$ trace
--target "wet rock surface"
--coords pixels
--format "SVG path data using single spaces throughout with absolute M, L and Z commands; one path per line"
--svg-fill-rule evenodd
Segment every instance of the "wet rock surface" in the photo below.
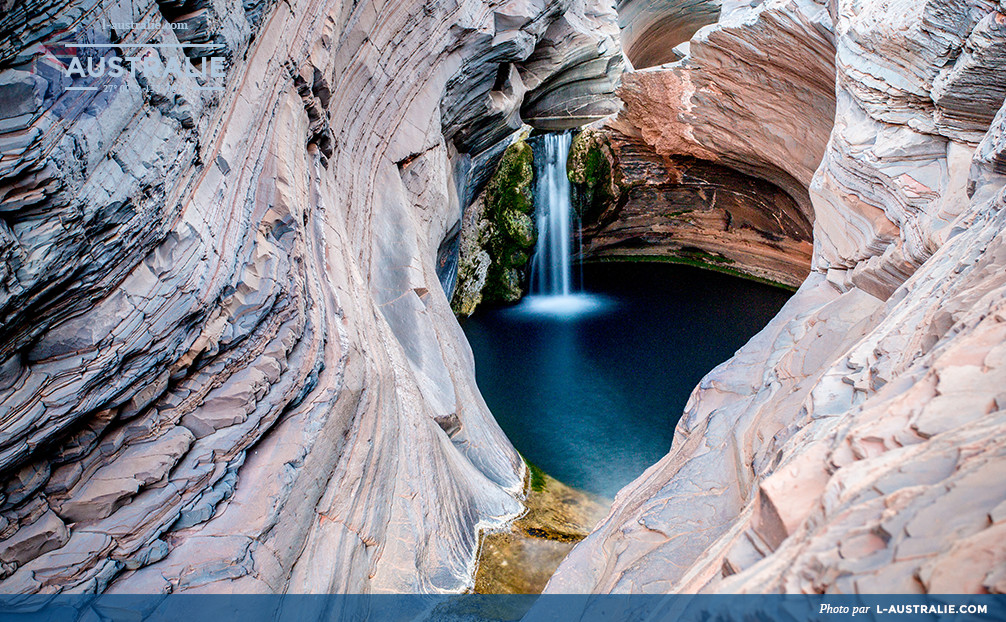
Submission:
M 484 535 L 480 549 L 474 587 L 475 594 L 537 594 L 542 591 L 553 572 L 575 543 L 583 539 L 606 513 L 611 501 L 568 486 L 530 465 L 525 503 L 528 511 L 505 529 Z

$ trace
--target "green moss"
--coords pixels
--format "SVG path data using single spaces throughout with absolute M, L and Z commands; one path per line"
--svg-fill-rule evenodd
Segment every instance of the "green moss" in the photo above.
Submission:
M 529 144 L 522 140 L 514 143 L 506 149 L 494 174 L 487 186 L 486 192 L 487 202 L 492 212 L 497 213 L 509 210 L 515 210 L 526 214 L 533 210 L 533 206 L 530 186 L 533 176 L 533 159 L 532 150 Z
M 615 180 L 614 156 L 606 134 L 597 130 L 587 129 L 574 136 L 567 161 L 567 176 L 573 187 L 573 208 L 587 222 L 595 222 L 611 206 L 617 203 L 622 193 L 622 189 Z
M 494 261 L 489 270 L 483 294 L 484 299 L 491 301 L 508 302 L 516 302 L 523 296 L 520 272 L 516 269 L 499 265 Z
M 506 264 L 511 267 L 522 267 L 526 265 L 530 258 L 529 253 L 524 251 L 514 251 L 509 257 L 504 260 Z
M 527 467 L 528 468 L 531 490 L 535 492 L 543 492 L 546 486 L 546 476 L 543 470 L 532 463 L 522 456 Z
M 529 249 L 535 245 L 537 237 L 535 222 L 532 217 L 533 205 L 531 186 L 533 177 L 533 156 L 531 147 L 522 139 L 507 147 L 487 187 L 485 196 L 486 217 L 491 225 L 486 249 L 491 259 L 483 294 L 485 300 L 501 302 L 516 302 L 522 295 L 522 272 L 529 258 Z
M 529 215 L 515 210 L 505 210 L 500 215 L 499 221 L 505 233 L 510 241 L 519 248 L 529 248 L 534 246 L 537 238 L 535 224 Z
M 570 149 L 570 153 L 567 162 L 567 176 L 572 183 L 585 184 L 589 186 L 595 186 L 607 179 L 610 174 L 610 164 L 601 152 L 601 142 L 593 132 L 585 131 L 577 135 Z

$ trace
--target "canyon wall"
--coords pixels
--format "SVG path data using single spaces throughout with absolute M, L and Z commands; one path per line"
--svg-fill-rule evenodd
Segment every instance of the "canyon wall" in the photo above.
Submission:
M 781 189 L 791 180 L 808 186 L 814 226 L 813 270 L 779 315 L 732 358 L 706 376 L 692 394 L 668 455 L 618 494 L 609 516 L 564 560 L 545 592 L 1006 592 L 1006 394 L 1006 217 L 1004 187 L 1006 180 L 1006 78 L 1001 70 L 1006 50 L 1006 4 L 989 0 L 770 0 L 698 35 L 690 50 L 706 54 L 703 42 L 730 36 L 745 53 L 753 82 L 748 93 L 721 102 L 721 110 L 748 110 L 774 100 L 808 66 L 798 60 L 825 41 L 835 41 L 837 105 L 829 139 L 820 142 L 830 108 L 807 101 L 802 109 L 780 108 L 806 135 L 775 131 L 783 116 L 763 118 L 765 134 L 749 133 L 744 114 L 735 116 L 736 134 L 711 116 L 702 128 L 691 119 L 716 93 L 708 78 L 722 69 L 717 64 L 678 80 L 679 70 L 660 70 L 665 87 L 649 98 L 666 97 L 682 104 L 634 125 L 675 149 L 708 150 L 715 158 L 749 160 L 760 177 L 776 169 Z M 654 77 L 642 73 L 627 79 L 623 92 L 648 88 Z M 791 69 L 781 76 L 761 69 L 781 64 Z M 777 26 L 783 23 L 808 25 L 803 32 Z
M 318 0 L 34 0 L 0 3 L 0 575 L 0 592 L 456 592 L 470 586 L 479 532 L 520 514 L 525 466 L 490 416 L 475 386 L 472 356 L 448 303 L 457 281 L 462 220 L 525 125 L 557 130 L 600 119 L 619 108 L 612 96 L 622 65 L 614 11 L 595 0 L 346 3 Z M 619 93 L 626 107 L 593 134 L 609 168 L 609 192 L 588 227 L 588 254 L 715 257 L 744 273 L 802 286 L 775 321 L 695 389 L 668 455 L 618 495 L 610 514 L 558 569 L 548 591 L 1006 591 L 1004 452 L 1006 290 L 1004 222 L 1006 4 L 998 0 L 726 0 L 690 4 L 720 21 L 679 45 L 706 17 L 680 26 L 673 56 L 640 60 L 639 67 L 684 58 L 628 74 Z M 652 25 L 689 2 L 629 0 L 621 9 L 644 16 L 631 40 L 642 57 L 667 47 Z M 66 59 L 142 58 L 123 76 L 65 77 Z M 224 71 L 198 73 L 216 55 Z
M 810 274 L 814 211 L 807 188 L 825 152 L 835 107 L 835 48 L 830 16 L 824 6 L 811 1 L 786 3 L 768 3 L 745 8 L 738 3 L 724 5 L 719 24 L 701 29 L 688 44 L 688 55 L 679 62 L 626 73 L 619 95 L 626 105 L 619 115 L 600 126 L 614 178 L 613 191 L 584 214 L 584 255 L 588 258 L 618 258 L 675 259 L 701 263 L 796 287 Z
M 522 107 L 555 125 L 609 114 L 620 58 L 612 9 L 579 0 L 396 2 L 184 0 L 34 0 L 2 4 L 0 34 L 0 382 L 0 592 L 454 592 L 470 586 L 479 529 L 499 525 L 522 511 L 524 465 L 488 412 L 475 386 L 472 356 L 444 294 L 452 286 L 452 232 L 521 122 Z M 125 75 L 67 76 L 68 63 L 137 58 Z

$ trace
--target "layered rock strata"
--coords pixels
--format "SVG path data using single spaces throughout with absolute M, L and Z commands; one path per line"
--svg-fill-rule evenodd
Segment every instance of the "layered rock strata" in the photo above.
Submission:
M 617 186 L 607 205 L 584 216 L 584 257 L 643 256 L 653 259 L 676 258 L 722 268 L 792 286 L 800 285 L 811 269 L 811 226 L 815 217 L 808 190 L 814 172 L 824 155 L 835 107 L 835 48 L 830 16 L 824 6 L 811 0 L 765 3 L 753 8 L 743 3 L 725 3 L 719 24 L 699 30 L 688 44 L 688 55 L 675 63 L 627 73 L 618 94 L 626 104 L 618 116 L 598 128 L 605 136 Z M 669 16 L 680 8 L 673 2 L 666 10 Z
M 711 161 L 686 155 L 659 155 L 640 138 L 631 138 L 619 132 L 586 130 L 578 140 L 594 143 L 580 147 L 586 152 L 579 163 L 570 158 L 569 174 L 575 191 L 574 203 L 581 220 L 582 259 L 680 261 L 761 279 L 796 288 L 809 274 L 812 249 L 812 225 L 795 200 L 774 184 Z
M 521 511 L 523 464 L 495 424 L 475 388 L 472 356 L 448 304 L 450 234 L 520 120 L 525 93 L 520 64 L 534 55 L 536 102 L 563 102 L 564 71 L 611 65 L 618 53 L 578 26 L 606 13 L 587 4 L 566 2 L 333 3 L 320 0 L 140 2 L 37 0 L 11 6 L 0 18 L 0 284 L 0 592 L 271 592 L 456 591 L 470 585 L 479 529 L 499 524 Z M 136 70 L 93 78 L 66 75 L 68 59 L 103 59 L 141 57 Z M 593 53 L 551 46 L 589 44 Z M 593 89 L 604 100 L 599 73 Z
M 984 0 L 871 1 L 841 0 L 823 5 L 804 2 L 767 2 L 733 33 L 737 41 L 765 41 L 757 24 L 771 12 L 805 22 L 809 10 L 818 24 L 832 22 L 837 46 L 837 113 L 822 163 L 813 176 L 814 270 L 777 318 L 730 360 L 712 371 L 693 392 L 668 455 L 618 494 L 609 517 L 562 564 L 545 591 L 686 592 L 1005 592 L 1006 458 L 1006 402 L 1001 391 L 1006 381 L 1006 216 L 1002 160 L 1006 127 L 997 51 L 1006 34 L 1006 5 Z M 790 174 L 801 180 L 805 150 L 794 141 Z M 756 68 L 789 52 L 750 57 Z M 778 82 L 767 82 L 763 97 L 772 98 Z
M 722 6 L 721 0 L 621 0 L 617 6 L 623 47 L 634 69 L 643 69 L 679 60 L 688 53 L 688 42 L 700 27 L 717 22 Z

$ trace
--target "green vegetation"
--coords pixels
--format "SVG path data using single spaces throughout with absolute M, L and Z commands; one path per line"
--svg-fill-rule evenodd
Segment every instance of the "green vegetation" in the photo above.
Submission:
M 586 128 L 574 137 L 567 160 L 567 176 L 573 187 L 573 208 L 585 221 L 595 221 L 612 205 L 618 202 L 622 190 L 616 182 L 613 167 L 614 157 L 607 136 L 602 132 Z
M 486 215 L 491 225 L 486 249 L 491 259 L 483 295 L 488 301 L 515 302 L 522 296 L 522 272 L 527 263 L 531 248 L 536 244 L 537 232 L 532 215 L 534 207 L 532 199 L 533 157 L 531 147 L 523 140 L 519 140 L 506 149 L 494 174 L 487 186 L 485 197 L 486 205 Z
M 567 175 L 570 182 L 595 186 L 602 182 L 607 181 L 611 171 L 610 164 L 602 152 L 603 140 L 598 133 L 591 130 L 584 130 L 575 137 L 571 145 L 567 163 Z
M 527 467 L 528 468 L 531 490 L 535 492 L 543 492 L 546 486 L 546 475 L 543 470 L 532 463 L 522 456 Z

